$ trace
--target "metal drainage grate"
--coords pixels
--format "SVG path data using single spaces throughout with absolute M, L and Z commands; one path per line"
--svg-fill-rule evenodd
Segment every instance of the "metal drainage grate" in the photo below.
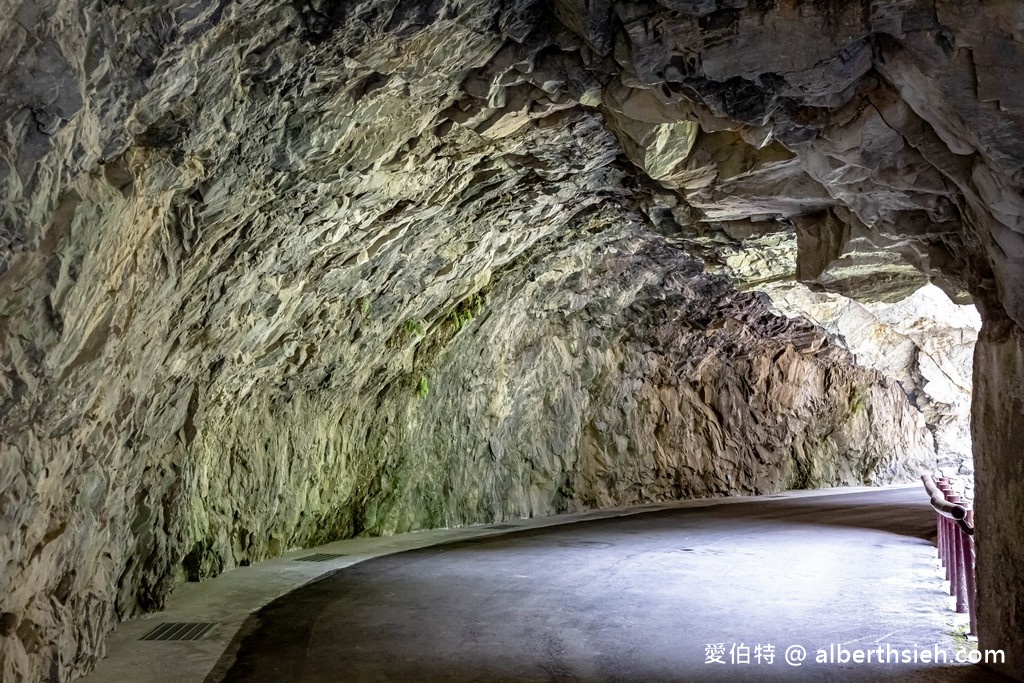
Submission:
M 518 528 L 517 525 L 509 524 L 495 524 L 497 525 L 492 525 L 487 528 L 495 530 L 505 530 Z
M 157 641 L 193 641 L 200 640 L 210 632 L 216 625 L 215 623 L 162 623 L 141 637 L 140 640 Z
M 318 553 L 307 556 L 298 558 L 294 561 L 319 562 L 324 562 L 343 557 L 345 556 L 342 554 Z

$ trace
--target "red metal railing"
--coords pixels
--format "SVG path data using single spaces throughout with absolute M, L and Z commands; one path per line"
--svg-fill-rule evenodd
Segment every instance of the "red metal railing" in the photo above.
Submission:
M 934 481 L 930 474 L 924 474 L 921 478 L 930 497 L 930 502 L 937 515 L 937 535 L 938 555 L 950 584 L 950 595 L 955 597 L 956 612 L 969 614 L 969 633 L 976 636 L 976 585 L 973 510 L 964 505 L 960 497 L 955 494 L 948 478 L 941 477 Z

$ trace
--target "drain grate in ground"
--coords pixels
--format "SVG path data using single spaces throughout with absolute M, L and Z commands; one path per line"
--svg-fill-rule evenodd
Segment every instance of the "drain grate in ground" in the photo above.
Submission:
M 307 556 L 298 558 L 294 561 L 317 562 L 325 562 L 343 557 L 343 554 L 318 553 Z
M 518 528 L 517 525 L 509 524 L 495 524 L 497 525 L 492 525 L 488 527 L 488 529 L 497 530 L 505 530 Z
M 141 637 L 141 640 L 154 641 L 194 641 L 199 640 L 206 636 L 216 625 L 215 623 L 162 623 Z

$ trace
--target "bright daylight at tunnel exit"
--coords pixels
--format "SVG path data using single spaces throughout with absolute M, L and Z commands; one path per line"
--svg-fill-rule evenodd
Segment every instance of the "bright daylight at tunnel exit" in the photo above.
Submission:
M 0 683 L 280 683 L 388 681 L 1024 681 L 1024 1 L 1001 0 L 0 0 Z

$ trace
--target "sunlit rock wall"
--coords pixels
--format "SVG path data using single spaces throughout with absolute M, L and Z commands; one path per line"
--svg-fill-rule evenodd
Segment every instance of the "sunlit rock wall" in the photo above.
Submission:
M 863 304 L 835 294 L 813 292 L 798 284 L 777 284 L 768 288 L 774 307 L 788 315 L 806 317 L 832 334 L 835 341 L 855 354 L 858 364 L 875 369 L 900 383 L 912 402 L 922 413 L 934 438 L 940 471 L 951 476 L 969 474 L 974 472 L 970 426 L 974 350 L 981 324 L 980 317 L 973 306 L 959 306 L 953 303 L 937 288 L 929 285 L 903 300 L 892 304 L 880 302 Z

